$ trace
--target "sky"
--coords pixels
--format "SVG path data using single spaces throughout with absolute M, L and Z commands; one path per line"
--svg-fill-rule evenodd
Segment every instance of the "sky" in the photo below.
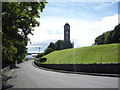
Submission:
M 31 35 L 27 36 L 31 39 L 31 43 L 32 44 L 28 43 L 28 52 L 39 52 L 38 46 L 39 48 L 40 46 L 40 52 L 43 52 L 51 42 L 55 42 L 58 40 L 63 40 L 64 38 L 64 27 L 65 23 L 69 23 L 70 25 L 70 35 L 71 42 L 74 42 L 74 47 L 76 48 L 90 46 L 93 44 L 96 37 L 107 31 L 113 30 L 114 28 L 118 23 L 118 2 L 49 2 L 46 6 L 42 13 L 40 15 L 41 18 L 40 19 L 36 19 L 40 22 L 40 26 L 39 27 L 35 27 L 33 33 L 35 35 Z

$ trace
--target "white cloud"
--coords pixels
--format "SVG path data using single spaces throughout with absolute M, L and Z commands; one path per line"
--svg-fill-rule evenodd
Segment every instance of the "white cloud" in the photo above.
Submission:
M 72 32 L 71 30 L 72 33 L 71 38 L 74 38 L 76 46 L 75 47 L 85 46 L 89 46 L 93 44 L 96 37 L 100 35 L 104 32 L 111 30 L 115 29 L 114 28 L 118 23 L 118 15 L 116 15 L 112 16 L 104 17 L 102 20 L 98 21 L 83 21 L 79 22 L 81 21 L 77 22 L 80 23 L 79 28 L 78 27 L 72 28 Z
M 94 43 L 94 39 L 98 36 L 102 34 L 104 32 L 111 30 L 115 29 L 114 28 L 118 23 L 118 15 L 112 15 L 114 16 L 110 16 L 102 18 L 100 21 L 84 21 L 80 19 L 68 18 L 51 17 L 48 17 L 44 19 L 45 18 L 40 19 L 41 24 L 40 27 L 36 27 L 34 33 L 33 31 L 34 35 L 29 35 L 29 37 L 31 40 L 31 41 L 34 45 L 41 46 L 42 49 L 45 49 L 48 45 L 50 42 L 54 42 L 60 39 L 62 39 L 63 41 L 64 35 L 64 27 L 63 27 L 66 22 L 70 24 L 71 28 L 71 42 L 74 42 L 75 46 L 75 48 L 80 47 L 86 46 L 90 46 Z M 43 43 L 45 44 L 42 44 Z
M 94 9 L 98 10 L 99 9 L 107 7 L 112 5 L 117 2 L 111 2 L 107 3 L 109 2 L 104 2 L 104 3 L 98 6 L 94 7 Z

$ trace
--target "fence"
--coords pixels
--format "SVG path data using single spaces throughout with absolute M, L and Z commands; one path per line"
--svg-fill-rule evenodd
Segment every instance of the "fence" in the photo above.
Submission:
M 83 57 L 85 58 L 82 57 L 78 59 L 75 58 L 75 59 L 72 58 L 68 60 L 64 59 L 64 60 L 59 59 L 57 60 L 52 59 L 54 60 L 46 60 L 48 61 L 44 63 L 49 64 L 92 64 L 96 63 L 100 64 L 111 63 L 119 63 L 119 59 L 118 58 L 112 59 L 108 59 L 102 56 L 98 57 L 96 58 L 98 59 L 91 58 L 87 58 Z

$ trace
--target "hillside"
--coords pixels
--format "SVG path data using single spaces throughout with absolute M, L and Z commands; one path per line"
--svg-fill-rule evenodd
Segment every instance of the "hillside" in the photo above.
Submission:
M 94 46 L 84 47 L 80 48 L 68 49 L 57 51 L 55 51 L 43 57 L 47 58 L 47 61 L 44 63 L 57 63 L 55 64 L 64 63 L 86 63 L 84 64 L 89 63 L 102 63 L 100 62 L 105 63 L 118 63 L 118 45 L 120 45 L 120 44 L 108 44 L 104 45 L 100 45 Z

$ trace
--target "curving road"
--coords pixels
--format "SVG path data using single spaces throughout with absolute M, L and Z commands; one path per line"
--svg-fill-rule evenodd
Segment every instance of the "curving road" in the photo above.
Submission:
M 29 60 L 31 61 L 25 61 L 24 63 L 20 64 L 19 65 L 20 68 L 14 70 L 14 72 L 10 75 L 14 76 L 14 78 L 10 80 L 10 83 L 14 84 L 14 87 L 12 88 L 118 88 L 118 78 L 116 77 L 108 77 L 98 76 L 84 75 L 76 74 L 64 73 L 48 71 L 36 68 L 32 65 L 33 60 Z

